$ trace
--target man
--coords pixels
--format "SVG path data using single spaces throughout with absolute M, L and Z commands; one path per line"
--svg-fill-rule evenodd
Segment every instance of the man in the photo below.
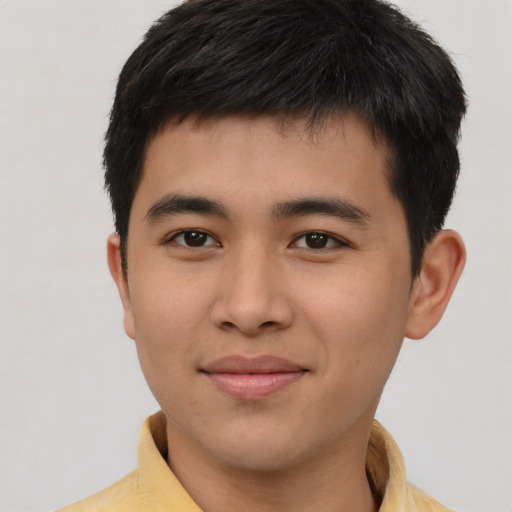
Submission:
M 119 80 L 105 146 L 106 182 L 115 215 L 116 233 L 108 239 L 108 263 L 123 302 L 125 331 L 135 340 L 143 372 L 163 411 L 145 422 L 138 447 L 139 468 L 111 487 L 65 510 L 154 511 L 439 511 L 447 509 L 407 482 L 401 456 L 390 435 L 372 419 L 404 337 L 423 338 L 440 320 L 463 268 L 466 251 L 458 234 L 441 229 L 451 202 L 459 168 L 456 144 L 466 101 L 459 78 L 447 54 L 395 8 L 375 0 L 197 0 L 184 3 L 158 20 L 126 63 Z

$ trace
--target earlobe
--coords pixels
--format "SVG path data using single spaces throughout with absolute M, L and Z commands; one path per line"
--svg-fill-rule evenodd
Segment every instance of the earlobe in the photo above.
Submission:
M 411 294 L 409 317 L 407 322 L 405 336 L 412 339 L 420 339 L 426 336 L 440 321 L 447 306 L 464 267 L 466 254 L 464 244 L 460 236 L 453 230 L 443 230 L 436 234 L 425 250 L 420 274 L 416 277 Z
M 124 326 L 126 334 L 134 340 L 135 334 L 134 321 L 131 302 L 130 292 L 126 275 L 122 266 L 121 241 L 120 236 L 116 233 L 112 233 L 107 240 L 107 257 L 109 269 L 113 279 L 116 284 L 121 300 L 124 312 Z

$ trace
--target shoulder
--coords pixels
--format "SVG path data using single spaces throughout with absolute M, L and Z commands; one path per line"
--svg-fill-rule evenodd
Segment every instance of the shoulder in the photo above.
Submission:
M 134 470 L 119 481 L 87 498 L 76 503 L 65 507 L 57 511 L 58 512 L 118 512 L 131 512 L 137 510 L 142 510 L 136 505 L 140 504 L 140 498 L 138 490 L 138 471 Z

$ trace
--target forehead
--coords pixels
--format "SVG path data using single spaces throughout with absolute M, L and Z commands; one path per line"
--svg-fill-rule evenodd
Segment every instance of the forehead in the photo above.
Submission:
M 269 177 L 267 171 L 272 170 L 272 179 L 278 181 L 281 176 L 289 187 L 306 175 L 305 170 L 316 177 L 318 186 L 330 171 L 343 172 L 352 167 L 377 170 L 387 175 L 390 151 L 387 144 L 364 122 L 357 115 L 348 114 L 327 119 L 312 125 L 307 119 L 266 116 L 252 117 L 239 115 L 202 119 L 190 116 L 181 123 L 170 121 L 149 141 L 146 151 L 141 182 L 153 182 L 157 179 L 184 181 L 192 183 L 197 175 L 201 174 L 202 178 L 227 179 L 230 172 L 233 179 L 247 178 L 251 171 L 256 171 L 253 181 L 262 183 Z M 370 180 L 372 176 L 360 176 Z
M 132 206 L 131 219 L 145 220 L 152 208 L 169 195 L 197 196 L 215 201 L 229 211 L 255 216 L 264 210 L 270 215 L 275 214 L 276 205 L 288 203 L 297 199 L 315 199 L 340 200 L 358 207 L 363 211 L 386 209 L 395 199 L 391 193 L 387 177 L 389 157 L 388 146 L 378 139 L 361 119 L 353 114 L 326 120 L 312 128 L 304 118 L 286 119 L 268 116 L 264 117 L 232 116 L 206 119 L 188 118 L 181 123 L 170 122 L 148 142 L 141 181 Z

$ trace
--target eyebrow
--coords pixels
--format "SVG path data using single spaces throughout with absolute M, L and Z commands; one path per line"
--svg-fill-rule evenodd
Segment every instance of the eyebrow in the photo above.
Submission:
M 273 218 L 282 219 L 295 216 L 316 215 L 322 215 L 335 217 L 348 222 L 353 223 L 362 227 L 366 227 L 371 217 L 370 213 L 365 209 L 345 199 L 335 197 L 301 198 L 276 204 L 273 208 Z
M 348 200 L 335 197 L 315 197 L 311 198 L 299 198 L 275 204 L 272 209 L 272 218 L 279 220 L 298 216 L 315 215 L 322 215 L 335 217 L 362 227 L 366 227 L 371 217 L 368 211 Z M 227 219 L 229 215 L 223 203 L 200 196 L 191 196 L 179 194 L 168 194 L 151 206 L 145 216 L 146 222 L 153 223 L 165 217 L 185 213 L 197 213 L 209 216 L 215 216 Z
M 198 213 L 203 215 L 220 217 L 224 218 L 228 217 L 225 207 L 219 202 L 200 196 L 190 196 L 179 194 L 170 194 L 165 196 L 149 208 L 145 216 L 146 221 L 152 223 L 157 221 L 165 217 L 185 213 Z

